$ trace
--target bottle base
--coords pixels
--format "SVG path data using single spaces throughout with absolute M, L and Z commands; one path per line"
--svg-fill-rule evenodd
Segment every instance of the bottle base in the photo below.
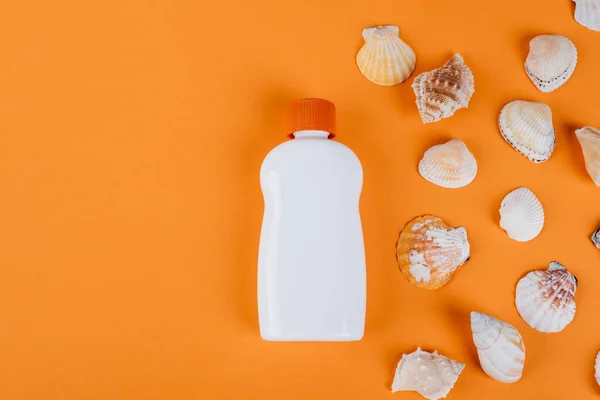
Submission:
M 263 340 L 273 342 L 349 342 L 358 341 L 362 339 L 364 335 L 363 333 L 328 334 L 320 335 L 274 335 L 267 333 L 261 332 L 261 336 Z

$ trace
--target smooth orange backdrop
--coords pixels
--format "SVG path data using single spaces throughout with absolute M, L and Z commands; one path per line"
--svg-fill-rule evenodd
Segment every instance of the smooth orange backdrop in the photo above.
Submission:
M 422 346 L 468 364 L 449 399 L 594 399 L 600 394 L 593 377 L 593 360 L 600 347 L 600 253 L 588 238 L 600 222 L 600 191 L 587 175 L 574 129 L 586 125 L 600 126 L 600 33 L 590 31 L 573 21 L 573 5 L 570 0 L 489 1 L 397 0 L 207 1 L 175 0 L 39 1 L 5 1 L 0 12 L 0 392 L 2 400 L 241 399 L 372 399 L 420 399 L 416 393 L 390 394 L 392 375 L 401 354 Z M 368 305 L 366 335 L 361 342 L 342 344 L 288 344 L 263 342 L 258 335 L 256 300 L 256 258 L 263 203 L 258 182 L 259 164 L 270 149 L 285 140 L 285 115 L 290 100 L 305 96 L 330 98 L 338 107 L 338 139 L 355 150 L 364 165 L 365 181 L 361 204 L 368 263 Z M 428 126 L 420 123 L 410 82 L 391 88 L 378 87 L 362 77 L 354 63 L 364 26 L 399 24 L 402 38 L 414 48 L 418 56 L 416 74 L 442 65 L 454 52 L 460 52 L 475 74 L 476 92 L 468 108 L 451 118 Z M 405 222 L 425 213 L 434 213 L 451 224 L 466 226 L 472 246 L 472 259 L 445 288 L 431 293 L 411 286 L 396 268 L 395 241 Z M 559 334 L 542 334 L 527 327 L 513 306 L 516 281 L 530 269 L 545 268 L 552 259 L 564 263 L 579 279 L 576 320 Z M 523 380 L 510 386 L 493 381 L 480 370 L 471 338 L 468 314 L 472 309 L 490 313 L 513 324 L 522 332 L 528 351 Z M 497 131 L 496 120 L 502 105 L 513 99 L 544 101 L 552 107 L 558 143 L 554 156 L 544 164 L 534 165 L 508 146 Z M 581 55 L 572 80 L 555 92 L 543 95 L 527 78 L 523 66 L 531 37 L 545 33 L 562 33 L 574 41 Z M 463 139 L 479 161 L 479 173 L 473 184 L 458 190 L 439 189 L 421 178 L 415 168 L 425 149 L 452 137 Z M 521 185 L 531 187 L 545 206 L 547 223 L 541 235 L 528 244 L 514 242 L 498 227 L 498 209 L 504 194 Z

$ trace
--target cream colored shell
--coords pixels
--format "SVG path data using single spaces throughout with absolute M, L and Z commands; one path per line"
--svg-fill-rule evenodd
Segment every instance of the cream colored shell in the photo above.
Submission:
M 404 81 L 411 75 L 415 68 L 416 62 L 416 56 L 412 48 L 399 38 L 399 27 L 392 25 L 387 25 L 364 29 L 362 33 L 365 43 L 358 53 L 356 60 L 359 69 L 364 76 L 372 82 L 384 86 L 389 86 L 398 84 Z
M 558 262 L 552 262 L 547 270 L 538 270 L 530 272 L 518 282 L 516 290 L 516 306 L 520 315 L 529 326 L 541 332 L 560 332 L 574 319 L 576 308 L 574 296 L 577 288 L 577 278 Z
M 465 365 L 461 363 L 440 355 L 436 351 L 432 353 L 426 352 L 418 348 L 415 352 L 403 355 L 401 360 L 398 364 L 392 385 L 392 392 L 403 391 L 413 391 L 417 392 L 427 399 L 434 400 L 445 398 L 453 387 Z
M 591 30 L 600 31 L 600 0 L 573 0 L 576 4 L 575 13 L 574 17 L 577 22 Z
M 594 373 L 595 379 L 598 385 L 600 385 L 600 352 L 598 353 L 597 354 L 595 360 Z
M 575 133 L 578 139 L 582 149 L 584 157 L 587 172 L 597 186 L 600 186 L 600 130 L 589 126 L 578 130 Z
M 468 104 L 474 92 L 474 79 L 471 71 L 464 61 L 460 54 L 455 54 L 445 65 L 437 69 L 423 73 L 416 77 L 412 85 L 414 91 L 416 96 L 416 103 L 423 123 L 432 123 L 451 116 L 459 109 L 468 107 Z
M 510 238 L 520 242 L 526 242 L 531 240 L 538 236 L 543 229 L 545 216 L 541 203 L 532 191 L 527 188 L 521 187 L 509 193 L 503 200 L 500 209 L 500 226 L 506 231 Z
M 518 152 L 522 154 L 533 162 L 538 163 L 548 160 L 553 152 L 556 142 L 556 138 L 554 128 L 552 122 L 552 113 L 550 107 L 543 103 L 539 103 L 517 100 L 507 104 L 502 110 L 499 117 L 499 128 L 504 139 Z
M 512 325 L 488 315 L 476 312 L 471 312 L 471 327 L 474 343 L 476 347 L 481 366 L 485 373 L 492 378 L 500 382 L 507 383 L 513 383 L 519 380 L 522 376 L 525 359 L 525 349 L 524 342 L 520 334 Z
M 525 65 L 526 73 L 537 88 L 543 92 L 550 92 L 555 90 L 564 84 L 572 75 L 576 67 L 578 56 L 577 50 L 574 44 L 567 38 L 561 35 L 540 35 L 530 41 L 530 50 Z
M 475 179 L 477 172 L 477 163 L 475 158 L 463 141 L 457 139 L 453 139 L 446 143 L 434 146 L 426 151 L 418 167 L 420 175 L 428 181 L 436 185 L 447 188 L 458 188 L 463 187 L 469 184 Z

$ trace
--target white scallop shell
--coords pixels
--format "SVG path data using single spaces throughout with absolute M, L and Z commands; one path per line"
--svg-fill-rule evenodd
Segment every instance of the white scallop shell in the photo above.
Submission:
M 597 354 L 595 360 L 595 377 L 596 381 L 600 386 L 600 352 L 598 353 Z
M 398 364 L 392 386 L 392 392 L 403 391 L 416 391 L 427 399 L 434 400 L 445 398 L 453 387 L 465 365 L 440 355 L 435 351 L 432 353 L 426 352 L 418 348 L 415 352 L 403 355 L 401 360 Z
M 532 191 L 524 186 L 511 192 L 503 199 L 500 209 L 500 226 L 506 231 L 510 238 L 520 242 L 527 242 L 537 237 L 542 230 L 544 225 L 544 212 L 541 203 Z
M 567 38 L 561 35 L 540 35 L 530 41 L 530 50 L 525 65 L 526 73 L 537 88 L 543 92 L 552 92 L 564 84 L 572 75 L 576 67 L 578 55 L 575 45 Z
M 477 163 L 475 158 L 463 141 L 457 139 L 453 139 L 446 143 L 434 146 L 427 150 L 424 155 L 418 166 L 419 172 L 423 178 L 436 185 L 447 188 L 458 188 L 463 187 L 469 184 L 475 179 L 477 172 Z
M 523 340 L 520 334 L 512 325 L 488 315 L 476 312 L 471 312 L 471 326 L 474 343 L 477 348 L 478 355 L 482 368 L 487 375 L 500 382 L 507 383 L 512 383 L 517 381 L 521 378 L 525 359 L 525 348 Z
M 552 113 L 550 107 L 543 103 L 538 103 L 518 100 L 509 103 L 503 108 L 499 117 L 499 127 L 502 135 L 507 142 L 517 151 L 532 161 L 538 163 L 548 160 L 554 149 L 556 142 L 555 132 L 552 123 Z
M 577 279 L 558 262 L 552 262 L 547 270 L 538 270 L 530 272 L 518 282 L 516 290 L 516 306 L 520 315 L 529 326 L 541 332 L 558 332 L 563 330 L 574 318 L 576 307 L 574 296 L 577 288 Z
M 600 186 L 600 130 L 589 126 L 575 131 L 576 136 L 581 146 L 583 153 L 587 172 L 597 186 Z
M 600 31 L 600 0 L 573 0 L 576 4 L 575 13 L 574 17 L 577 22 L 591 30 Z
M 399 38 L 399 30 L 398 26 L 390 25 L 368 28 L 364 29 L 362 33 L 365 43 L 358 53 L 356 59 L 357 65 L 362 74 L 373 83 L 384 86 L 389 86 L 398 84 L 404 81 L 411 75 L 415 68 L 416 62 L 416 56 L 412 48 Z

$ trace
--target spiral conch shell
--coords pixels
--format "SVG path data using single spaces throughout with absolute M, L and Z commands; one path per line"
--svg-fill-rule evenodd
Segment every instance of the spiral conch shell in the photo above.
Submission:
M 416 96 L 416 102 L 423 123 L 432 123 L 451 116 L 459 109 L 468 107 L 468 104 L 474 92 L 474 79 L 471 71 L 464 61 L 460 54 L 455 54 L 443 67 L 427 72 L 425 72 L 416 77 L 412 85 L 414 91 Z
M 558 262 L 552 262 L 547 270 L 538 270 L 530 272 L 518 282 L 516 290 L 516 306 L 520 315 L 529 326 L 541 332 L 560 332 L 574 319 L 576 308 L 574 297 L 578 283 L 576 277 Z
M 500 382 L 507 383 L 512 383 L 517 381 L 521 378 L 525 359 L 525 349 L 524 342 L 520 334 L 512 325 L 488 315 L 476 312 L 471 312 L 471 326 L 474 343 L 477 348 L 478 355 L 482 368 L 487 375 Z
M 582 149 L 584 157 L 587 172 L 597 186 L 600 186 L 600 130 L 589 126 L 578 130 L 575 133 L 578 139 Z
M 440 355 L 435 350 L 433 353 L 422 351 L 419 347 L 415 352 L 404 355 L 398 365 L 392 385 L 392 392 L 403 391 L 416 391 L 428 400 L 435 400 L 445 398 L 453 387 L 465 365 L 461 363 Z
M 575 13 L 574 17 L 577 22 L 591 30 L 600 31 L 600 0 L 573 0 L 576 4 Z
M 436 185 L 447 188 L 458 188 L 463 187 L 469 184 L 475 179 L 477 172 L 477 163 L 475 158 L 462 140 L 454 139 L 446 143 L 434 146 L 426 151 L 418 166 L 419 172 L 423 178 Z
M 539 90 L 543 92 L 551 92 L 557 89 L 565 83 L 572 75 L 576 67 L 578 55 L 576 47 L 569 39 L 561 35 L 540 35 L 531 40 L 530 45 L 530 50 L 525 65 L 526 73 Z
M 542 230 L 545 218 L 543 209 L 541 203 L 532 191 L 524 186 L 511 192 L 503 199 L 500 210 L 500 226 L 506 231 L 510 238 L 520 242 L 526 242 L 531 240 L 538 236 Z
M 503 108 L 499 117 L 499 128 L 504 139 L 517 151 L 535 163 L 540 163 L 548 160 L 553 152 L 556 142 L 556 138 L 554 128 L 552 122 L 552 113 L 550 107 L 543 103 L 538 103 L 518 100 L 509 103 Z
M 596 248 L 599 248 L 600 250 L 600 228 L 599 228 L 592 234 L 591 239 Z
M 447 284 L 456 270 L 470 258 L 470 247 L 467 237 L 467 233 L 464 227 L 453 228 L 444 223 L 440 218 L 432 215 L 426 215 L 417 218 L 408 223 L 400 235 L 397 247 L 397 257 L 400 269 L 405 277 L 413 284 L 423 289 L 438 289 Z
M 416 62 L 416 56 L 412 48 L 399 38 L 399 27 L 392 25 L 387 25 L 364 29 L 362 34 L 365 41 L 365 44 L 358 53 L 356 61 L 360 71 L 366 78 L 376 84 L 384 86 L 389 86 L 398 84 L 404 81 L 411 75 L 415 68 Z

